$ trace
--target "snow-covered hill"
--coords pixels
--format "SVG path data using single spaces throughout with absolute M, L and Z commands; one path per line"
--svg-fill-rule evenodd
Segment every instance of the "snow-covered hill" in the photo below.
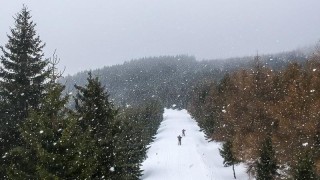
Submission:
M 234 179 L 233 172 L 231 167 L 223 167 L 223 159 L 219 154 L 220 143 L 214 142 L 208 142 L 205 138 L 203 132 L 200 132 L 200 129 L 195 120 L 191 118 L 191 117 L 186 110 L 177 111 L 179 110 L 166 109 L 164 115 L 164 119 L 159 128 L 155 139 L 147 153 L 148 158 L 143 162 L 142 167 L 144 175 L 142 177 L 143 180 L 230 180 Z M 235 167 L 237 178 L 241 180 L 249 179 L 244 165 L 241 164 Z M 186 136 L 182 138 L 182 145 L 178 147 L 178 141 L 177 136 L 182 134 L 182 129 L 186 129 Z

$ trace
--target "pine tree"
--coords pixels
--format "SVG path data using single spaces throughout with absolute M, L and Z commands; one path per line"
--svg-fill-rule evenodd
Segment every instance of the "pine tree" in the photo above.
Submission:
M 314 180 L 318 179 L 316 174 L 315 165 L 312 155 L 310 151 L 308 151 L 302 154 L 299 158 L 297 166 L 292 170 L 294 170 L 293 175 L 294 173 L 294 179 L 301 180 Z
M 114 107 L 113 103 L 109 101 L 109 94 L 105 91 L 105 87 L 102 86 L 98 78 L 93 78 L 91 73 L 89 73 L 89 77 L 87 78 L 88 84 L 84 87 L 79 86 L 75 85 L 75 87 L 78 91 L 75 98 L 75 106 L 77 113 L 80 117 L 79 122 L 83 130 L 90 128 L 91 130 L 91 137 L 93 137 L 97 146 L 102 152 L 98 155 L 99 165 L 95 177 L 100 178 L 104 177 L 111 179 L 114 175 L 114 138 L 117 133 L 117 129 L 114 125 L 114 119 L 117 113 L 117 111 Z
M 93 140 L 90 135 L 90 129 L 83 131 L 78 124 L 77 117 L 69 110 L 65 106 L 68 101 L 68 96 L 61 98 L 61 93 L 64 88 L 60 85 L 54 83 L 48 87 L 48 93 L 38 110 L 31 110 L 29 116 L 22 125 L 20 130 L 24 145 L 12 149 L 8 155 L 10 163 L 7 169 L 7 174 L 10 179 L 80 179 L 91 178 L 97 166 L 97 158 L 96 154 L 98 151 Z
M 224 143 L 222 149 L 219 149 L 220 154 L 224 159 L 223 163 L 225 167 L 232 166 L 233 170 L 234 177 L 236 180 L 235 168 L 234 170 L 234 165 L 239 163 L 239 160 L 237 159 L 232 151 L 232 142 L 230 141 L 228 141 Z
M 265 140 L 262 145 L 262 149 L 260 151 L 260 156 L 258 161 L 256 162 L 257 166 L 257 180 L 272 180 L 277 174 L 277 168 L 278 170 L 277 162 L 275 158 L 275 151 L 273 150 L 271 137 L 269 135 Z
M 7 35 L 8 39 L 8 43 L 3 47 L 2 45 L 0 48 L 3 54 L 0 58 L 1 63 L 0 72 L 0 123 L 1 129 L 0 133 L 1 141 L 0 155 L 4 156 L 7 151 L 21 143 L 19 129 L 20 122 L 23 122 L 28 115 L 28 110 L 31 108 L 38 108 L 40 100 L 43 96 L 44 84 L 48 74 L 48 70 L 45 70 L 48 63 L 47 60 L 43 60 L 44 55 L 42 51 L 44 45 L 37 34 L 35 28 L 36 24 L 31 19 L 30 11 L 24 6 L 14 19 L 15 21 L 14 28 L 10 29 L 11 34 Z M 0 164 L 1 168 L 6 162 L 1 160 Z

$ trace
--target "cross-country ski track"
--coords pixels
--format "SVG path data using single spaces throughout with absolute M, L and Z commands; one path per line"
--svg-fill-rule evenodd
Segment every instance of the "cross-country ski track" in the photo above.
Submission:
M 147 153 L 147 159 L 142 163 L 143 175 L 140 179 L 147 180 L 230 180 L 234 179 L 233 174 L 232 167 L 223 167 L 223 159 L 219 153 L 219 148 L 221 147 L 221 143 L 213 142 L 209 142 L 205 138 L 204 133 L 200 131 L 200 129 L 195 120 L 191 118 L 191 117 L 186 110 L 181 110 L 165 109 L 164 118 L 156 134 L 154 142 L 150 144 L 150 148 Z M 246 173 L 246 167 L 242 164 L 235 166 L 236 175 L 238 180 L 245 180 L 250 179 Z M 178 135 L 182 135 L 182 129 L 186 130 L 186 136 L 182 137 L 182 145 L 178 147 Z

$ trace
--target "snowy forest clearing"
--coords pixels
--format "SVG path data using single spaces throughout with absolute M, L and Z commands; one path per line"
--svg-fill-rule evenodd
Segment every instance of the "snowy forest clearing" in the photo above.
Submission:
M 205 139 L 204 134 L 200 129 L 195 120 L 191 118 L 191 117 L 186 110 L 181 110 L 181 111 L 169 109 L 165 109 L 164 115 L 164 119 L 159 128 L 155 139 L 147 153 L 147 159 L 142 164 L 142 169 L 144 170 L 142 178 L 144 180 L 164 180 L 162 179 L 171 180 L 192 180 L 196 179 L 207 180 L 215 180 L 234 179 L 233 174 L 232 167 L 223 167 L 223 159 L 219 153 L 220 143 L 214 142 L 209 142 Z M 235 168 L 237 179 L 249 179 L 244 164 L 236 165 Z M 178 135 L 182 136 L 182 128 L 186 130 L 186 136 L 182 137 L 182 145 L 178 147 Z

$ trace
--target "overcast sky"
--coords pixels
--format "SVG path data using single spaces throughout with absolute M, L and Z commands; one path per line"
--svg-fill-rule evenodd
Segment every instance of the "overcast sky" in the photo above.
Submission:
M 89 0 L 13 0 L 1 0 L 0 9 L 0 45 L 7 43 L 6 35 L 14 23 L 13 16 L 21 10 L 23 4 L 27 5 L 37 25 L 36 29 L 41 38 L 47 45 L 44 50 L 46 57 L 50 57 L 55 48 L 61 60 L 60 67 L 66 66 L 66 74 L 73 74 L 81 70 L 101 68 L 106 65 L 120 64 L 131 59 L 150 56 L 186 54 L 193 55 L 198 59 L 213 59 L 249 55 L 254 55 L 258 50 L 260 54 L 285 51 L 313 44 L 320 39 L 320 0 L 314 0 Z

